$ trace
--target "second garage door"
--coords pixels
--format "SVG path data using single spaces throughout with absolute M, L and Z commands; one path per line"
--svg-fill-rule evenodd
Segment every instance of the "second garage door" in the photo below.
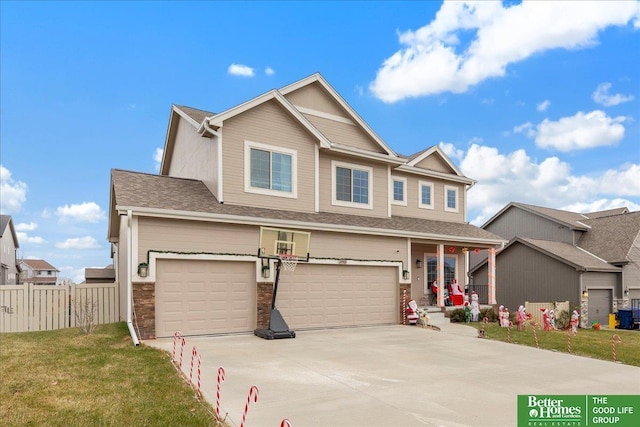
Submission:
M 612 291 L 608 289 L 588 289 L 588 317 L 589 323 L 596 321 L 604 325 L 608 324 L 608 316 L 612 311 Z
M 276 305 L 291 329 L 374 325 L 398 323 L 399 315 L 397 273 L 397 267 L 383 267 L 305 264 L 300 262 L 294 272 L 281 271 Z
M 253 331 L 256 325 L 255 264 L 246 262 L 219 261 L 171 260 L 159 260 L 157 264 L 156 299 L 156 337 L 172 337 L 177 330 L 183 335 L 202 335 Z

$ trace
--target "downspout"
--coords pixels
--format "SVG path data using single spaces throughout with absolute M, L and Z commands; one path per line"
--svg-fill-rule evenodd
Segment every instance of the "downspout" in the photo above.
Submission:
M 139 346 L 139 341 L 132 323 L 132 303 L 133 299 L 132 280 L 132 262 L 133 258 L 132 251 L 132 211 L 127 209 L 127 251 L 128 255 L 127 266 L 127 325 L 134 345 Z

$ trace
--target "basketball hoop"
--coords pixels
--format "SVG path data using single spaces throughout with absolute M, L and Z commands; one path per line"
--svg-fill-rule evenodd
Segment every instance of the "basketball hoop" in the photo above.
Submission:
M 298 261 L 298 257 L 294 255 L 288 254 L 280 254 L 280 259 L 283 266 L 286 271 L 294 271 L 296 268 Z

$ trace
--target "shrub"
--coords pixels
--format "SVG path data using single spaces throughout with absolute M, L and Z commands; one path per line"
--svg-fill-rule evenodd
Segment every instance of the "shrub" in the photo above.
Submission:
M 450 317 L 449 315 L 450 322 L 455 323 L 460 322 L 464 322 L 466 321 L 465 316 L 465 310 L 460 308 L 458 308 L 450 312 Z
M 498 316 L 496 312 L 493 308 L 484 308 L 486 309 L 481 309 L 480 312 L 479 319 L 481 320 L 485 318 L 483 317 L 487 317 L 489 323 L 490 322 L 495 322 L 498 320 Z
M 562 330 L 568 328 L 570 323 L 570 319 L 571 317 L 569 312 L 565 310 L 558 312 L 555 319 L 555 325 L 557 329 Z

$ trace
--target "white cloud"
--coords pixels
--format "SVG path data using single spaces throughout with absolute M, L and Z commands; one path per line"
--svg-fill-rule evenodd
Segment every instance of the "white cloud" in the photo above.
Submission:
M 17 231 L 16 233 L 18 240 L 19 244 L 23 245 L 21 244 L 27 243 L 39 245 L 49 243 L 41 237 L 39 236 L 34 236 L 32 237 L 27 235 L 27 233 Z
M 573 1 L 525 2 L 504 7 L 501 2 L 487 1 L 453 1 L 443 3 L 434 20 L 415 31 L 410 30 L 399 34 L 399 42 L 403 47 L 384 61 L 370 87 L 374 95 L 385 102 L 395 102 L 406 98 L 424 96 L 445 92 L 461 93 L 486 79 L 505 75 L 507 66 L 551 49 L 576 49 L 588 47 L 596 43 L 598 32 L 610 26 L 626 26 L 638 13 L 638 2 L 620 1 L 589 1 L 581 2 Z M 466 46 L 461 40 L 473 31 L 473 38 Z
M 153 159 L 155 163 L 155 170 L 158 171 L 160 170 L 162 160 L 163 156 L 163 148 L 156 148 L 156 149 L 153 155 Z
M 534 137 L 536 133 L 531 122 L 527 122 L 523 124 L 518 126 L 513 127 L 513 132 L 516 133 L 521 133 L 526 135 L 527 137 L 532 138 Z
M 536 105 L 536 107 L 537 111 L 542 112 L 547 110 L 551 103 L 549 100 L 544 100 L 544 101 Z
M 585 213 L 595 212 L 619 208 L 626 207 L 632 212 L 640 210 L 640 205 L 621 198 L 617 198 L 615 199 L 599 199 L 587 203 L 581 202 L 565 206 L 564 209 L 574 212 Z
M 20 223 L 15 225 L 16 232 L 17 231 L 32 231 L 36 229 L 37 228 L 37 224 L 33 222 L 29 222 L 31 223 Z
M 468 192 L 468 209 L 470 213 L 470 220 L 473 224 L 481 225 L 508 203 L 514 201 L 561 209 L 571 209 L 581 203 L 587 206 L 596 206 L 597 200 L 602 206 L 625 205 L 633 210 L 638 205 L 636 197 L 640 197 L 640 164 L 629 164 L 613 169 L 589 175 L 573 175 L 570 164 L 555 157 L 548 157 L 539 162 L 530 158 L 526 151 L 521 149 L 508 153 L 501 153 L 497 148 L 473 144 L 464 154 L 459 166 L 465 175 L 479 181 Z M 584 210 L 599 210 L 590 208 Z
M 246 65 L 232 63 L 228 68 L 228 74 L 243 77 L 253 77 L 255 74 L 254 69 Z
M 275 74 L 275 70 L 272 68 L 268 66 L 267 66 L 264 71 L 264 72 L 267 76 L 271 76 Z
M 11 176 L 11 172 L 0 164 L 0 211 L 4 214 L 11 214 L 19 212 L 23 203 L 26 201 L 26 194 L 28 187 L 26 183 L 19 181 L 14 181 Z
M 86 237 L 75 238 L 71 238 L 67 239 L 63 242 L 56 243 L 55 246 L 60 249 L 96 249 L 100 248 L 100 246 L 97 241 L 97 240 L 90 236 L 84 236 Z
M 81 204 L 66 205 L 62 207 L 58 207 L 56 210 L 56 215 L 59 216 L 61 221 L 72 220 L 84 222 L 95 223 L 105 218 L 105 212 L 94 202 L 84 202 Z
M 438 145 L 439 147 L 450 159 L 458 161 L 462 160 L 464 154 L 464 150 L 457 149 L 453 143 L 440 142 Z
M 633 100 L 635 96 L 631 95 L 626 95 L 618 94 L 612 95 L 608 93 L 611 87 L 611 83 L 606 82 L 600 84 L 592 94 L 592 99 L 597 103 L 607 107 L 616 105 Z
M 627 119 L 621 116 L 614 118 L 608 117 L 603 111 L 595 110 L 588 113 L 578 112 L 574 116 L 564 117 L 557 121 L 543 120 L 537 127 L 536 144 L 542 148 L 553 148 L 565 152 L 580 149 L 586 149 L 601 146 L 607 146 L 616 144 L 624 137 L 625 129 L 622 123 Z

